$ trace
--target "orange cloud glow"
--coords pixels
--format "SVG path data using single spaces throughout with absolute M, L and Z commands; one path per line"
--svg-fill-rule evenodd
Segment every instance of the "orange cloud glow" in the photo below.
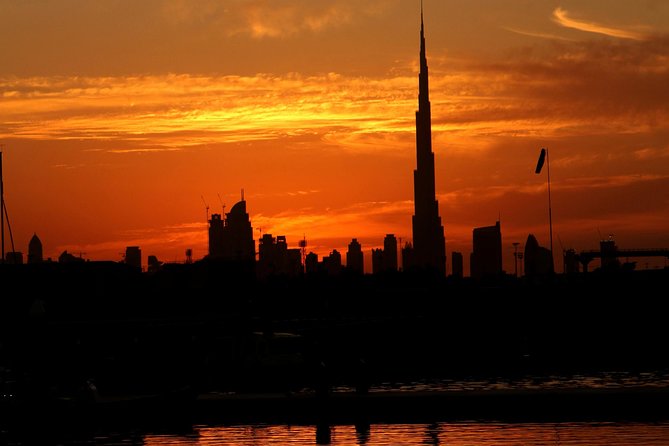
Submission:
M 64 249 L 95 259 L 119 259 L 126 245 L 136 245 L 166 261 L 183 260 L 185 249 L 193 247 L 196 259 L 205 255 L 207 247 L 204 198 L 213 213 L 235 204 L 243 187 L 256 234 L 286 235 L 292 248 L 306 235 L 309 249 L 322 256 L 335 249 L 343 252 L 353 236 L 361 241 L 367 258 L 389 232 L 410 241 L 417 97 L 418 18 L 407 26 L 405 2 L 340 0 L 324 4 L 304 1 L 274 2 L 185 2 L 160 2 L 160 9 L 137 5 L 139 17 L 156 19 L 141 35 L 129 22 L 119 22 L 134 40 L 92 32 L 90 22 L 102 27 L 101 16 L 114 13 L 113 5 L 84 2 L 78 13 L 89 17 L 70 32 L 88 32 L 103 52 L 79 38 L 76 49 L 31 69 L 31 60 L 14 56 L 15 71 L 0 71 L 0 142 L 4 143 L 5 188 L 15 236 L 23 252 L 34 231 L 42 238 L 47 256 L 57 257 Z M 543 246 L 548 244 L 546 176 L 533 174 L 540 147 L 550 148 L 554 230 L 567 248 L 596 248 L 597 231 L 616 233 L 621 246 L 669 246 L 665 222 L 669 220 L 669 106 L 669 33 L 659 20 L 646 28 L 614 27 L 574 18 L 565 10 L 542 2 L 532 17 L 505 7 L 504 22 L 488 27 L 455 33 L 454 21 L 481 16 L 466 2 L 450 9 L 440 2 L 426 2 L 426 20 L 436 186 L 449 256 L 452 251 L 471 252 L 472 228 L 492 224 L 501 216 L 506 270 L 512 270 L 512 241 L 524 242 L 531 231 Z M 60 10 L 48 2 L 41 13 L 33 6 L 0 7 L 5 14 L 51 31 L 43 16 Z M 50 42 L 38 32 L 21 42 L 30 54 L 41 54 L 33 42 Z M 488 46 L 505 41 L 494 56 L 464 45 Z M 138 42 L 156 51 L 156 67 L 148 67 L 152 56 Z M 172 71 L 171 61 L 179 56 L 187 62 Z M 53 37 L 65 46 L 69 35 Z M 68 69 L 46 70 L 62 62 Z M 548 29 L 545 33 L 530 33 L 524 29 Z M 173 37 L 183 29 L 183 42 Z M 611 14 L 618 24 L 625 18 Z
M 553 12 L 554 21 L 562 26 L 588 32 L 626 39 L 641 40 L 645 40 L 648 36 L 645 34 L 640 32 L 627 29 L 610 27 L 599 24 L 594 22 L 590 22 L 582 20 L 577 20 L 569 17 L 568 12 L 558 6 Z

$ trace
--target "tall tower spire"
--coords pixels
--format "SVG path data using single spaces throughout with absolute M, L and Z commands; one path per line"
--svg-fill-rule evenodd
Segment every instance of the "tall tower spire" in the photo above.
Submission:
M 429 99 L 428 66 L 427 64 L 422 1 L 421 2 L 420 60 L 418 110 L 416 112 L 416 149 L 417 167 L 414 171 L 414 199 L 415 211 L 412 221 L 413 230 L 414 258 L 415 267 L 432 270 L 445 276 L 445 264 L 446 260 L 444 232 L 439 214 L 435 191 L 434 153 L 432 152 L 431 129 L 431 107 Z

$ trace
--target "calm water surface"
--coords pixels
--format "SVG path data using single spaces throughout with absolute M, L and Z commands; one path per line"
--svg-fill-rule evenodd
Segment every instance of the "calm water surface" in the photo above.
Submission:
M 436 423 L 432 424 L 403 424 L 360 426 L 342 425 L 319 428 L 312 426 L 251 425 L 219 427 L 195 427 L 192 434 L 184 436 L 144 436 L 144 445 L 237 445 L 241 446 L 262 445 L 315 445 L 319 444 L 344 445 L 447 445 L 452 446 L 519 445 L 574 445 L 601 446 L 669 445 L 669 423 L 653 424 L 619 424 L 611 423 L 589 424 L 583 423 L 533 424 L 453 423 Z
M 37 445 L 81 446 L 144 445 L 150 446 L 169 445 L 217 445 L 240 446 L 281 445 L 321 445 L 328 444 L 333 446 L 356 445 L 379 446 L 383 445 L 506 446 L 578 445 L 583 446 L 666 446 L 669 442 L 669 422 L 655 423 L 523 423 L 519 424 L 467 422 L 463 423 L 440 422 L 431 424 L 392 424 L 313 426 L 267 425 L 193 426 L 178 433 L 159 433 L 134 432 L 95 434 L 87 438 L 64 438 L 52 439 L 48 435 L 28 440 L 4 438 L 2 443 L 14 446 Z

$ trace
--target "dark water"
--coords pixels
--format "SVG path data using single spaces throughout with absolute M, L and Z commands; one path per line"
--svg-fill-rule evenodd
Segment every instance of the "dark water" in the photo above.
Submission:
M 432 423 L 404 424 L 328 425 L 246 424 L 226 425 L 224 420 L 209 424 L 190 424 L 194 421 L 183 420 L 175 424 L 171 422 L 159 422 L 157 427 L 153 425 L 128 428 L 79 426 L 69 419 L 67 428 L 35 426 L 28 425 L 19 431 L 3 427 L 0 419 L 0 445 L 26 446 L 30 445 L 57 446 L 166 445 L 223 445 L 234 446 L 279 445 L 318 445 L 329 444 L 334 446 L 353 445 L 438 445 L 461 446 L 510 445 L 519 446 L 562 445 L 597 446 L 669 446 L 669 420 L 662 421 L 570 422 L 546 422 L 504 423 L 492 421 L 436 421 Z M 669 373 L 664 370 L 644 373 L 604 372 L 583 375 L 528 377 L 515 379 L 453 380 L 449 379 L 378 383 L 371 388 L 370 392 L 399 391 L 424 391 L 505 389 L 522 388 L 550 389 L 561 388 L 610 388 L 631 386 L 668 387 Z M 353 391 L 354 389 L 342 386 L 333 391 Z
M 86 438 L 71 438 L 51 439 L 47 436 L 31 441 L 5 439 L 8 445 L 25 445 L 32 444 L 72 446 L 103 445 L 217 445 L 240 446 L 275 445 L 312 445 L 329 444 L 334 446 L 355 445 L 379 446 L 384 445 L 418 445 L 481 446 L 490 445 L 539 446 L 543 445 L 626 446 L 657 446 L 669 444 L 669 423 L 540 423 L 514 424 L 469 422 L 465 423 L 453 423 L 440 422 L 429 424 L 376 424 L 363 426 L 341 425 L 316 427 L 309 426 L 270 425 L 194 426 L 185 432 L 171 433 L 145 433 L 139 432 L 111 433 L 99 433 Z
M 666 445 L 669 441 L 669 424 L 522 424 L 437 423 L 433 424 L 405 424 L 358 426 L 345 425 L 319 429 L 312 426 L 256 426 L 196 427 L 190 436 L 146 436 L 143 441 L 148 445 L 269 445 L 293 444 L 306 445 L 322 444 L 341 445 L 443 445 L 458 446 L 463 445 L 584 445 L 595 446 Z

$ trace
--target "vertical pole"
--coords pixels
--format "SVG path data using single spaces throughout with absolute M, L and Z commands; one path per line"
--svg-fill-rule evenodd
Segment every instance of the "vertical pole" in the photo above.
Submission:
M 546 148 L 546 162 L 547 168 L 548 190 L 549 217 L 549 232 L 550 242 L 551 260 L 552 268 L 554 263 L 553 254 L 553 247 L 552 214 L 551 203 L 550 180 L 550 168 L 548 148 Z
M 1 232 L 0 236 L 1 240 L 1 252 L 2 256 L 0 259 L 0 263 L 4 263 L 5 256 L 4 235 L 4 188 L 3 184 L 2 163 L 2 152 L 0 149 L 0 222 Z

